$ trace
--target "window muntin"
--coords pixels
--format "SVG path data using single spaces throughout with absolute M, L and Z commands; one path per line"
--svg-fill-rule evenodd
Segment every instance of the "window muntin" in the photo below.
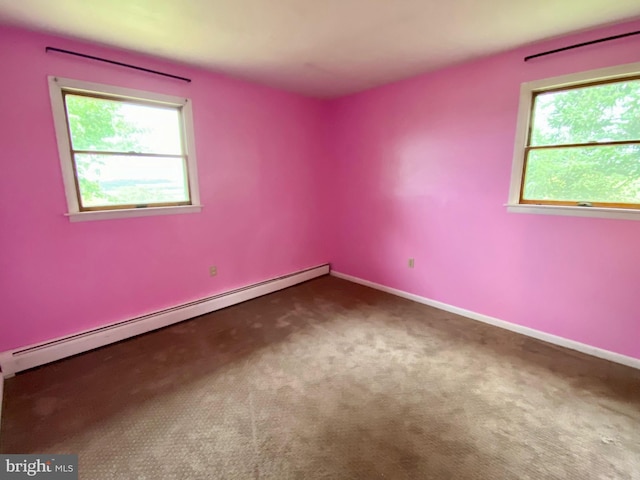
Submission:
M 640 76 L 609 79 L 604 81 L 575 84 L 566 87 L 543 89 L 531 92 L 530 120 L 524 152 L 523 172 L 519 200 L 520 204 L 564 205 L 575 206 L 583 204 L 601 207 L 624 208 L 640 208 Z
M 184 146 L 184 124 L 182 120 L 182 106 L 95 93 L 81 92 L 63 87 L 62 91 L 79 211 L 125 209 L 147 207 L 191 205 L 187 157 Z

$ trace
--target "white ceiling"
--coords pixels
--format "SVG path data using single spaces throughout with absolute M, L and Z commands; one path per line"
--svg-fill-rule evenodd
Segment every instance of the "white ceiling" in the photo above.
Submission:
M 640 16 L 640 0 L 218 0 L 0 0 L 0 22 L 28 27 L 199 65 L 277 87 L 315 96 L 328 97 L 348 94 L 466 59 L 508 49 L 538 40 L 617 21 Z

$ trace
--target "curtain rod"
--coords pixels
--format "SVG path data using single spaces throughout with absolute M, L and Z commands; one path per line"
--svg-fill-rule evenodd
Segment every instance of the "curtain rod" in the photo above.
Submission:
M 168 77 L 187 82 L 191 82 L 191 79 L 150 69 L 145 68 L 129 64 L 111 60 L 106 59 L 99 57 L 94 56 L 71 51 L 47 46 L 45 49 L 46 53 L 51 51 L 77 56 L 120 66 L 133 69 L 150 73 L 162 76 Z
M 640 34 L 640 30 L 627 33 L 606 37 L 586 42 L 576 44 L 565 47 L 560 48 L 524 57 L 524 61 L 526 62 L 531 59 L 552 54 L 572 49 L 590 45 L 608 41 L 631 36 Z

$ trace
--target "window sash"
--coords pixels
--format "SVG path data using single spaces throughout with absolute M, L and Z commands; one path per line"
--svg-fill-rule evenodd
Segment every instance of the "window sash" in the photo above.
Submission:
M 519 203 L 524 204 L 552 205 L 561 206 L 576 206 L 586 201 L 584 199 L 566 200 L 535 199 L 530 198 L 526 199 L 524 197 L 527 174 L 527 170 L 529 163 L 529 153 L 536 150 L 563 150 L 569 148 L 587 147 L 594 148 L 616 145 L 640 145 L 640 140 L 635 141 L 620 141 L 561 145 L 527 146 L 525 149 L 524 165 L 520 188 Z M 588 204 L 594 207 L 615 208 L 640 209 L 640 203 L 603 202 L 599 201 L 587 201 Z
M 64 88 L 62 92 L 65 119 L 70 148 L 73 154 L 73 138 L 71 132 L 71 128 L 68 116 L 68 110 L 66 96 L 68 95 L 79 96 L 136 105 L 148 106 L 156 108 L 162 108 L 177 111 L 179 122 L 180 151 L 184 155 L 186 142 L 183 112 L 182 105 L 169 104 L 164 102 L 125 97 L 96 92 L 78 91 L 79 90 Z M 137 153 L 148 155 L 158 154 L 157 153 L 133 152 L 128 152 L 116 150 L 111 150 L 103 153 L 118 153 L 122 154 Z M 91 152 L 98 153 L 103 151 L 95 150 L 88 150 L 76 149 L 77 152 L 83 151 L 88 153 Z M 174 153 L 166 155 L 176 155 Z
M 189 182 L 188 159 L 186 155 L 143 154 L 123 152 L 103 152 L 76 150 L 72 151 L 73 171 L 78 204 L 80 211 L 97 211 L 122 209 L 163 207 L 174 206 L 183 206 L 192 205 L 191 183 Z M 154 202 L 113 204 L 101 206 L 84 206 L 82 198 L 80 184 L 76 162 L 76 154 L 94 154 L 118 156 L 133 156 L 146 157 L 169 158 L 181 158 L 187 192 L 187 200 L 174 202 Z
M 617 83 L 640 80 L 640 75 L 602 80 L 598 80 L 571 85 L 532 91 L 529 107 L 529 123 L 524 150 L 524 158 L 519 193 L 519 204 L 562 206 L 577 206 L 584 203 L 585 199 L 567 200 L 557 200 L 524 198 L 525 188 L 530 152 L 537 150 L 555 150 L 571 148 L 590 147 L 600 147 L 620 145 L 640 145 L 640 139 L 636 139 L 612 141 L 595 141 L 580 143 L 556 144 L 531 145 L 534 123 L 534 115 L 537 95 L 587 88 L 605 84 Z M 603 202 L 593 201 L 587 201 L 588 204 L 594 207 L 636 209 L 640 209 L 640 203 Z
M 182 114 L 182 107 L 157 101 L 145 100 L 92 92 L 78 91 L 71 89 L 62 89 L 65 118 L 70 152 L 73 165 L 74 182 L 79 211 L 82 212 L 144 208 L 179 206 L 192 205 L 191 180 L 189 176 L 188 157 L 185 153 L 185 131 Z M 127 151 L 111 151 L 74 149 L 65 98 L 67 94 L 96 98 L 125 103 L 142 105 L 177 110 L 180 118 L 179 129 L 180 127 L 181 155 L 172 154 L 150 153 Z M 187 200 L 174 202 L 156 202 L 111 204 L 102 206 L 85 206 L 83 202 L 76 158 L 76 154 L 84 154 L 122 156 L 131 156 L 163 158 L 181 158 L 186 186 Z
M 599 144 L 613 144 L 626 142 L 635 143 L 640 142 L 640 139 L 631 139 L 607 142 L 608 141 L 597 141 L 584 143 L 558 144 L 531 145 L 534 125 L 534 116 L 537 97 L 544 94 L 562 92 L 579 89 L 583 89 L 603 85 L 615 83 L 624 83 L 634 81 L 640 81 L 640 75 L 627 76 L 619 78 L 614 78 L 603 80 L 596 80 L 587 82 L 579 83 L 572 85 L 548 88 L 531 91 L 531 100 L 528 114 L 529 118 L 527 135 L 525 148 L 537 148 L 567 146 L 581 146 Z

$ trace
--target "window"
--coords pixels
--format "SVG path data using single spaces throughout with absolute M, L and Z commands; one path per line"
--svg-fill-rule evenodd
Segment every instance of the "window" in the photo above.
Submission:
M 622 218 L 640 218 L 640 63 L 625 66 L 528 83 L 522 86 L 509 207 L 521 207 L 535 213 L 554 213 L 587 216 L 608 216 Z
M 174 213 L 186 213 L 200 210 L 191 114 L 191 102 L 187 99 L 54 77 L 50 77 L 49 82 L 55 126 L 70 218 L 74 221 Z

